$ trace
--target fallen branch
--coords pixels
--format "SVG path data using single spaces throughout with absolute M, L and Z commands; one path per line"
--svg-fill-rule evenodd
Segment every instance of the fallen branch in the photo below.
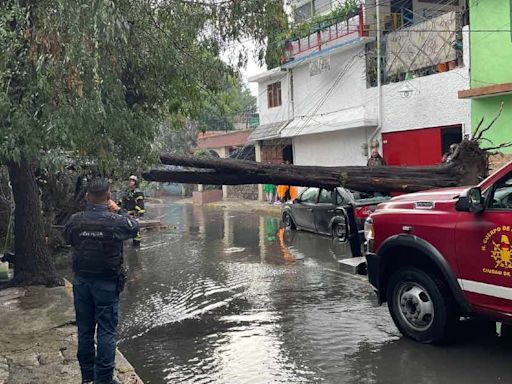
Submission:
M 340 186 L 355 190 L 374 192 L 410 192 L 438 188 L 478 184 L 488 173 L 489 163 L 488 159 L 491 151 L 512 146 L 512 142 L 482 149 L 479 143 L 484 140 L 493 144 L 489 139 L 482 137 L 491 128 L 501 115 L 503 108 L 502 102 L 499 111 L 487 127 L 481 130 L 485 118 L 479 121 L 473 139 L 464 139 L 449 157 L 448 163 L 435 166 L 419 167 L 367 167 L 363 166 L 329 167 L 264 164 L 251 161 L 197 157 L 164 154 L 160 157 L 162 164 L 184 167 L 170 170 L 155 169 L 142 174 L 144 178 L 149 181 L 227 185 L 257 184 L 292 185 L 309 187 L 313 186 L 329 188 Z
M 186 167 L 182 169 L 164 170 L 152 170 L 142 175 L 147 181 L 231 185 L 246 184 L 270 184 L 279 185 L 314 186 L 330 188 L 340 186 L 356 190 L 380 192 L 408 192 L 445 187 L 476 184 L 487 175 L 488 162 L 486 152 L 481 149 L 476 140 L 466 140 L 459 144 L 452 162 L 443 165 L 422 167 L 368 167 L 364 166 L 330 167 L 304 166 L 266 164 L 240 160 L 191 157 L 176 155 L 161 155 L 162 164 Z
M 489 125 L 484 129 L 478 133 L 478 136 L 476 133 L 478 131 L 480 126 L 477 126 L 476 132 L 475 132 L 476 140 L 480 140 L 485 132 L 487 132 L 494 124 L 501 115 L 501 114 L 503 110 L 504 102 L 501 102 L 500 107 L 497 114 L 495 116 Z M 483 117 L 481 121 L 482 123 L 483 121 Z

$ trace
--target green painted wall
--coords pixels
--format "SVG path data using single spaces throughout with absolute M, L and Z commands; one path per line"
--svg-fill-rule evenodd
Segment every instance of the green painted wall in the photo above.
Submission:
M 475 88 L 504 83 L 512 83 L 512 31 L 512 0 L 469 0 L 470 10 L 471 87 Z M 504 101 L 504 110 L 500 118 L 486 136 L 496 144 L 512 141 L 512 95 L 485 98 L 472 100 L 472 126 L 474 130 L 481 118 L 485 118 L 484 124 L 489 123 L 498 111 L 500 103 Z M 492 30 L 506 30 L 506 32 L 496 32 Z M 512 147 L 506 151 L 512 154 Z

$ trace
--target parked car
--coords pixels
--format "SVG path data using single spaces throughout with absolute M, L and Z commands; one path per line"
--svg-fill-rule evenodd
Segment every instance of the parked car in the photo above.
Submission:
M 306 189 L 295 199 L 284 204 L 282 208 L 282 217 L 285 227 L 291 229 L 304 230 L 335 237 L 342 241 L 346 241 L 349 233 L 348 226 L 350 221 L 348 216 L 349 206 L 353 205 L 355 220 L 358 231 L 363 234 L 364 221 L 375 209 L 378 204 L 390 198 L 383 196 L 375 196 L 369 193 L 351 191 L 341 187 L 330 189 L 324 189 L 311 187 Z

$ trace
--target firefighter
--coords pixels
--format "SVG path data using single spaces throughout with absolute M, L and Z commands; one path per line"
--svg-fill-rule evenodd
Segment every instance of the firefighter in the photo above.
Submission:
M 135 218 L 139 218 L 143 217 L 145 212 L 144 205 L 144 195 L 142 191 L 138 187 L 138 180 L 137 176 L 133 175 L 129 177 L 128 186 L 126 191 L 121 200 L 120 204 L 121 208 L 127 211 L 130 216 Z M 140 231 L 133 240 L 133 246 L 140 246 L 141 238 Z

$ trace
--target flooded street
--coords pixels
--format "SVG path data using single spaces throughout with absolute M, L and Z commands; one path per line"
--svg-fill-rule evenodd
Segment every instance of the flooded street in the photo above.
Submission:
M 171 226 L 165 230 L 145 232 L 141 250 L 127 249 L 125 257 L 130 277 L 121 301 L 120 348 L 146 383 L 216 383 L 220 384 L 321 383 L 512 383 L 512 351 L 510 339 L 498 339 L 491 333 L 468 329 L 464 341 L 448 347 L 436 347 L 420 345 L 402 339 L 392 323 L 385 306 L 379 307 L 365 278 L 338 272 L 336 259 L 348 256 L 344 245 L 313 234 L 282 231 L 278 217 L 180 204 L 150 205 L 149 212 Z

